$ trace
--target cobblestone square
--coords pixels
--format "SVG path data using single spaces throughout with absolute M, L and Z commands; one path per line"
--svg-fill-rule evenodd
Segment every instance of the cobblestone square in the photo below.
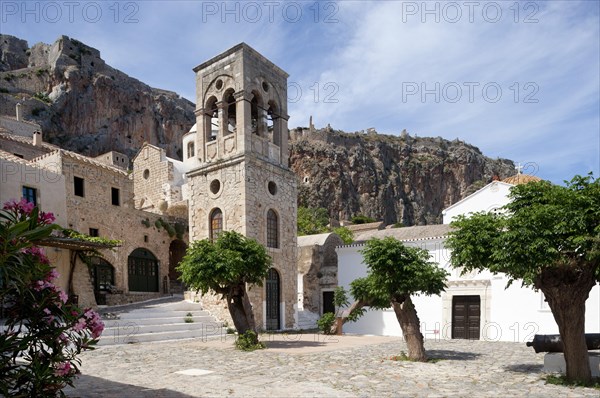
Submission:
M 69 397 L 163 397 L 174 398 L 199 397 L 472 397 L 599 397 L 600 391 L 588 388 L 572 388 L 547 384 L 543 379 L 543 354 L 537 354 L 522 343 L 490 342 L 461 340 L 425 341 L 429 357 L 441 360 L 435 363 L 418 363 L 390 360 L 391 356 L 399 354 L 407 349 L 401 338 L 370 336 L 327 336 L 311 334 L 278 334 L 261 336 L 270 348 L 252 352 L 234 351 L 232 336 L 208 339 L 107 346 L 82 354 L 82 374 L 75 383 L 76 389 L 69 388 L 65 390 Z

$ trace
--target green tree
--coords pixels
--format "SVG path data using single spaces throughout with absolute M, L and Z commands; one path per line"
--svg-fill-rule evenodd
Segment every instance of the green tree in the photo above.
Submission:
M 223 231 L 214 242 L 206 239 L 193 242 L 187 250 L 186 254 L 177 269 L 181 274 L 180 279 L 187 285 L 203 294 L 213 292 L 221 295 L 226 300 L 232 319 L 237 330 L 240 335 L 244 334 L 249 330 L 256 332 L 256 327 L 253 313 L 246 289 L 246 284 L 261 286 L 268 273 L 271 263 L 271 259 L 262 245 L 255 240 L 244 236 L 234 231 Z
M 302 206 L 298 208 L 297 217 L 297 230 L 299 236 L 323 233 L 328 231 L 329 216 L 327 210 L 323 208 L 318 208 L 302 207 Z
M 420 327 L 420 322 L 415 308 L 410 296 L 415 294 L 438 295 L 445 289 L 448 273 L 429 260 L 430 255 L 426 250 L 413 247 L 408 247 L 391 236 L 383 239 L 371 239 L 367 241 L 366 246 L 361 252 L 368 267 L 367 277 L 354 280 L 351 284 L 351 292 L 356 301 L 349 309 L 349 320 L 355 319 L 361 309 L 366 306 L 377 309 L 393 308 L 403 333 L 407 345 L 409 359 L 416 361 L 426 361 L 427 359 Z
M 349 228 L 343 226 L 341 227 L 337 227 L 332 230 L 332 232 L 338 235 L 346 245 L 347 245 L 353 242 L 354 238 L 354 234 L 353 233 Z
M 451 259 L 452 266 L 461 267 L 466 271 L 476 270 L 507 274 L 509 285 L 515 280 L 521 280 L 522 284 L 542 291 L 557 323 L 564 347 L 567 380 L 589 382 L 591 378 L 588 355 L 584 336 L 585 326 L 585 303 L 590 291 L 600 278 L 600 181 L 591 175 L 585 177 L 576 176 L 564 186 L 554 185 L 546 181 L 534 182 L 513 187 L 509 195 L 511 202 L 504 207 L 505 213 L 477 213 L 469 217 L 460 217 L 451 224 L 454 228 L 446 245 L 452 250 Z

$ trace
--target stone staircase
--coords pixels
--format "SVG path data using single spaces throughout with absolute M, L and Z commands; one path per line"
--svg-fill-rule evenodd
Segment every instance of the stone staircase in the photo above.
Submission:
M 170 300 L 166 299 L 154 300 L 148 302 L 115 307 L 105 307 L 100 310 L 105 327 L 97 346 L 121 344 L 128 344 L 196 338 L 203 339 L 225 336 L 226 330 L 208 311 L 204 311 L 201 304 L 187 301 L 178 296 Z

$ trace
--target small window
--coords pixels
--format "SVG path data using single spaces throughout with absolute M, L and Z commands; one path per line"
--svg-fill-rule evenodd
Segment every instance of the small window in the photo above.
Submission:
M 144 241 L 146 244 L 149 240 L 148 235 L 144 235 Z
M 267 247 L 274 248 L 279 248 L 278 241 L 278 217 L 274 210 L 270 209 L 267 214 Z
M 222 212 L 218 207 L 211 212 L 210 219 L 210 238 L 213 242 L 218 236 L 218 234 L 222 232 L 223 228 L 223 216 Z
M 99 237 L 99 230 L 96 228 L 89 228 L 89 236 L 94 237 Z
M 28 201 L 29 202 L 34 204 L 34 206 L 37 206 L 37 189 L 31 187 L 23 186 L 22 191 L 22 197 Z
M 195 147 L 194 142 L 189 142 L 187 146 L 187 152 L 188 150 L 187 158 L 190 158 L 194 156 L 195 154 Z
M 74 177 L 74 195 L 77 196 L 84 197 L 84 179 L 79 177 Z
M 120 190 L 117 188 L 113 188 L 115 187 L 111 188 L 111 197 L 112 205 L 116 206 L 120 206 Z

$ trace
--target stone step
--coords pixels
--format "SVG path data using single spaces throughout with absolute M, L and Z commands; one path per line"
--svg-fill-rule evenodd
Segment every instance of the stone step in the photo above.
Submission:
M 201 322 L 186 323 L 179 319 L 178 322 L 157 324 L 144 324 L 131 321 L 115 322 L 109 326 L 105 326 L 104 333 L 120 334 L 123 330 L 129 333 L 158 333 L 172 331 L 197 330 L 205 330 L 210 331 L 218 329 L 223 329 L 222 323 L 207 321 Z
M 231 335 L 227 335 L 225 328 L 215 328 L 213 329 L 193 329 L 173 331 L 146 333 L 141 333 L 133 329 L 121 330 L 111 329 L 103 333 L 97 345 L 102 346 L 122 344 L 130 344 L 163 341 L 187 339 L 194 339 L 223 338 L 232 338 Z
M 199 316 L 210 317 L 210 313 L 204 310 L 192 311 L 184 310 L 180 311 L 156 310 L 149 310 L 145 309 L 143 310 L 137 310 L 129 312 L 117 313 L 116 315 L 121 319 L 126 319 L 130 320 L 139 319 L 164 318 L 178 318 L 182 319 L 186 317 L 189 312 L 194 316 Z
M 135 318 L 122 317 L 122 313 L 120 319 L 111 319 L 109 320 L 103 319 L 106 328 L 127 323 L 127 324 L 144 325 L 155 325 L 179 323 L 185 323 L 185 319 L 189 317 L 185 316 L 173 316 L 157 317 Z M 195 323 L 216 323 L 214 317 L 207 315 L 194 315 L 191 319 L 195 322 L 186 323 L 192 325 Z

